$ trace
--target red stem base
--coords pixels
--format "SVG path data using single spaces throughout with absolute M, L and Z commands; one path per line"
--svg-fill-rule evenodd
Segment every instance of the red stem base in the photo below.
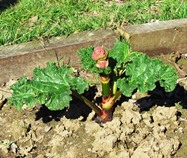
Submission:
M 109 109 L 111 110 L 106 110 L 102 109 L 102 111 L 101 115 L 98 115 L 95 119 L 96 122 L 99 123 L 104 123 L 112 121 L 113 117 L 113 108 Z

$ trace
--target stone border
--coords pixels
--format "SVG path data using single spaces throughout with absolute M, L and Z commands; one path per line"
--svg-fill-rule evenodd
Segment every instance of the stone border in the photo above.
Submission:
M 16 79 L 22 76 L 32 76 L 32 70 L 37 66 L 44 66 L 49 61 L 57 61 L 57 55 L 61 63 L 70 64 L 75 67 L 80 67 L 80 62 L 79 58 L 76 53 L 79 48 L 91 45 L 95 46 L 102 45 L 108 49 L 112 47 L 114 43 L 115 39 L 119 37 L 119 34 L 117 34 L 113 31 L 109 29 L 103 29 L 95 31 L 90 31 L 74 34 L 67 37 L 66 36 L 51 38 L 53 39 L 45 39 L 38 41 L 34 41 L 5 47 L 1 46 L 0 49 L 0 85 L 12 79 Z M 158 21 L 150 23 L 137 25 L 127 26 L 118 28 L 117 32 L 124 36 L 131 45 L 134 51 L 141 51 L 146 53 L 149 55 L 157 55 L 175 52 L 186 53 L 187 51 L 187 19 L 177 19 L 179 20 L 162 21 Z

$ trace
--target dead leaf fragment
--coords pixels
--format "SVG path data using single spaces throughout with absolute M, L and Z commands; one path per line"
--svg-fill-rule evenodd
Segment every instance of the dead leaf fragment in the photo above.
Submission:
M 34 26 L 34 24 L 38 21 L 39 17 L 38 16 L 34 16 L 30 18 L 29 21 L 29 25 L 30 27 Z

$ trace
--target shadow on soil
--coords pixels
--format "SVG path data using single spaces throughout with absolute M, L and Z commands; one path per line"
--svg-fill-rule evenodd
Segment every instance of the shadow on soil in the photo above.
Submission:
M 60 118 L 65 117 L 69 119 L 77 119 L 81 117 L 83 117 L 82 121 L 85 121 L 87 118 L 89 114 L 92 111 L 88 106 L 78 99 L 74 97 L 73 97 L 71 102 L 69 108 L 68 108 L 64 110 L 52 111 L 48 109 L 45 105 L 42 105 L 40 109 L 36 112 L 36 120 L 43 119 L 41 120 L 45 123 L 47 123 L 53 120 L 58 121 L 60 121 Z M 96 87 L 91 87 L 89 91 L 84 94 L 83 95 L 91 100 L 93 100 L 94 97 L 97 91 Z
M 19 1 L 17 0 L 0 0 L 0 12 L 1 12 L 6 9 L 14 5 Z
M 159 85 L 154 91 L 148 92 L 149 96 L 136 100 L 139 105 L 140 111 L 149 111 L 151 107 L 156 106 L 154 105 L 160 106 L 164 106 L 168 107 L 175 106 L 176 103 L 178 103 L 183 107 L 181 108 L 187 109 L 187 92 L 182 86 L 178 85 L 177 85 L 174 91 L 169 93 L 166 93 L 163 88 L 162 89 Z M 47 123 L 54 120 L 59 122 L 62 117 L 65 117 L 69 119 L 77 119 L 81 117 L 83 117 L 82 121 L 85 121 L 92 110 L 86 105 L 78 99 L 77 98 L 73 98 L 71 102 L 70 107 L 64 110 L 55 111 L 51 111 L 44 106 L 46 105 L 42 105 L 38 111 L 36 113 L 36 120 L 42 119 L 43 123 Z M 97 87 L 92 87 L 89 92 L 84 93 L 86 94 L 83 95 L 91 100 L 95 100 L 93 99 L 97 91 Z M 121 97 L 116 103 L 116 105 L 121 105 L 124 101 L 128 101 L 129 98 L 125 97 Z M 99 103 L 101 100 L 101 98 L 97 98 L 94 103 Z
M 164 106 L 168 107 L 175 106 L 177 102 L 183 109 L 187 109 L 187 92 L 182 86 L 178 85 L 177 85 L 174 91 L 166 93 L 163 88 L 162 89 L 159 85 L 154 91 L 147 93 L 150 95 L 147 97 L 142 98 L 138 100 L 137 101 L 138 105 L 139 103 L 140 111 L 147 111 L 152 107 L 155 105 L 160 106 Z

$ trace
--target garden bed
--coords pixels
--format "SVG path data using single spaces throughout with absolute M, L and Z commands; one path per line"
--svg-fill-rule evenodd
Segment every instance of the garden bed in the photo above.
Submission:
M 54 112 L 50 111 L 44 106 L 39 105 L 31 109 L 24 107 L 22 111 L 17 111 L 15 107 L 9 108 L 7 98 L 11 95 L 10 91 L 10 87 L 21 74 L 27 75 L 31 74 L 31 67 L 37 65 L 43 66 L 47 60 L 56 58 L 55 53 L 56 49 L 62 57 L 68 51 L 75 51 L 77 48 L 91 44 L 95 45 L 102 44 L 110 48 L 117 35 L 111 31 L 105 33 L 104 38 L 98 38 L 92 33 L 87 33 L 88 37 L 90 35 L 95 38 L 87 43 L 83 40 L 78 45 L 76 37 L 81 37 L 76 35 L 71 39 L 75 40 L 69 44 L 65 43 L 65 48 L 63 43 L 46 47 L 44 50 L 40 48 L 33 50 L 19 52 L 13 56 L 10 54 L 4 54 L 0 62 L 5 71 L 12 72 L 8 81 L 7 73 L 1 74 L 0 101 L 0 125 L 1 129 L 0 136 L 0 153 L 1 157 L 52 157 L 68 157 L 72 158 L 79 157 L 107 157 L 128 157 L 126 158 L 148 157 L 152 158 L 159 157 L 173 157 L 177 158 L 186 156 L 187 138 L 187 86 L 186 71 L 187 66 L 186 51 L 173 50 L 169 53 L 155 54 L 160 58 L 176 67 L 179 75 L 178 84 L 175 90 L 170 93 L 165 93 L 162 88 L 158 87 L 152 92 L 144 94 L 136 93 L 130 98 L 121 98 L 116 104 L 113 121 L 103 124 L 99 124 L 94 121 L 94 113 L 88 107 L 78 100 L 74 100 L 68 109 Z M 92 87 L 92 91 L 83 95 L 96 101 L 99 96 L 101 87 L 97 85 Z M 79 69 L 79 62 L 76 57 L 71 53 L 68 54 L 71 58 L 70 62 Z M 80 69 L 80 75 L 85 77 L 92 81 L 95 81 L 95 77 Z M 13 69 L 14 65 L 9 63 L 12 60 L 18 68 Z M 25 65 L 34 62 L 30 67 Z M 21 71 L 16 72 L 21 66 Z M 96 34 L 102 33 L 99 30 Z M 42 51 L 44 56 L 40 56 Z M 23 68 L 24 63 L 26 68 Z M 26 63 L 25 59 L 29 62 Z M 43 63 L 40 62 L 44 59 Z M 185 50 L 183 46 L 182 50 Z
M 9 85 L 15 82 L 11 81 L 1 88 L 6 92 L 1 94 L 1 104 L 0 123 L 1 129 L 0 136 L 1 140 L 0 145 L 0 155 L 3 157 L 53 157 L 57 158 L 64 157 L 107 157 L 135 157 L 135 158 L 140 156 L 153 158 L 158 157 L 177 157 L 186 156 L 187 138 L 187 129 L 186 92 L 181 86 L 178 86 L 174 92 L 167 95 L 163 90 L 158 88 L 150 94 L 142 94 L 136 93 L 131 99 L 127 98 L 123 98 L 117 103 L 112 121 L 105 124 L 99 124 L 94 121 L 94 113 L 88 107 L 78 100 L 74 100 L 71 104 L 69 109 L 54 112 L 50 111 L 44 106 L 38 106 L 31 109 L 26 107 L 21 111 L 16 110 L 15 107 L 9 108 L 8 104 L 5 99 L 11 94 L 5 93 L 9 91 Z M 92 98 L 96 87 L 93 87 L 93 94 L 86 94 L 88 98 Z M 182 82 L 185 87 L 187 80 L 183 80 Z M 100 87 L 97 87 L 98 90 L 97 95 L 99 96 L 100 90 L 99 92 Z

